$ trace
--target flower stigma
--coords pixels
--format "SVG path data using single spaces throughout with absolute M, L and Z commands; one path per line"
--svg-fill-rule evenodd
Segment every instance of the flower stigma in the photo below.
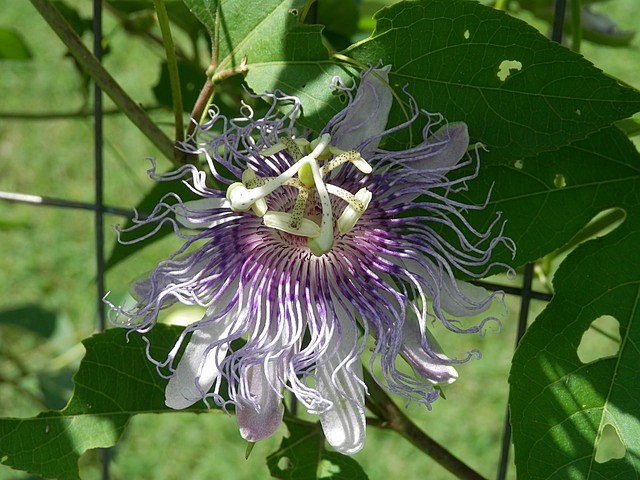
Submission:
M 373 194 L 363 187 L 354 194 L 342 188 L 324 181 L 324 177 L 334 170 L 349 162 L 365 175 L 372 173 L 372 168 L 356 150 L 345 151 L 331 145 L 331 135 L 326 133 L 312 141 L 283 137 L 275 144 L 261 151 L 260 156 L 264 158 L 285 152 L 295 161 L 290 167 L 277 177 L 257 177 L 251 168 L 244 169 L 241 182 L 235 182 L 228 187 L 226 195 L 232 211 L 243 212 L 250 210 L 262 218 L 265 226 L 291 234 L 307 238 L 308 246 L 312 254 L 319 257 L 329 252 L 333 246 L 334 232 L 333 208 L 329 195 L 333 195 L 344 201 L 346 205 L 336 222 L 340 234 L 344 235 L 353 229 L 361 215 L 366 211 Z M 269 210 L 265 197 L 282 187 L 292 187 L 299 190 L 293 207 L 287 212 Z M 321 209 L 319 226 L 315 218 L 313 211 L 318 203 Z

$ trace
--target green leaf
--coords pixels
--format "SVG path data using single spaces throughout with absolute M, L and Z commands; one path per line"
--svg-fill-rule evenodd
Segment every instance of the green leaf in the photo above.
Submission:
M 619 155 L 621 142 L 613 142 L 611 154 L 599 158 L 589 156 L 590 145 L 585 143 L 583 156 L 568 178 L 567 189 L 571 184 L 573 175 L 594 176 L 590 186 L 584 181 L 582 199 L 570 208 L 586 207 L 590 210 L 602 205 L 615 206 L 625 210 L 627 216 L 621 226 L 605 236 L 582 244 L 566 258 L 554 277 L 555 294 L 553 300 L 528 330 L 515 354 L 510 375 L 510 402 L 518 479 L 586 479 L 637 478 L 640 467 L 640 386 L 637 369 L 640 364 L 640 260 L 638 253 L 640 234 L 640 156 Z M 619 327 L 619 341 L 607 337 L 597 332 L 592 322 L 602 320 L 606 316 Z M 556 223 L 562 219 L 569 223 L 574 222 L 559 198 L 556 202 L 547 201 L 561 210 L 556 221 L 550 212 L 544 217 Z M 579 349 L 586 348 L 590 358 L 578 356 Z M 604 453 L 607 443 L 614 454 Z M 530 217 L 535 218 L 540 213 L 534 209 Z M 625 180 L 622 174 L 625 170 L 629 172 Z M 591 335 L 591 344 L 585 341 Z
M 216 28 L 218 6 L 222 0 L 183 0 L 185 4 L 191 12 L 206 28 L 212 38 L 215 36 Z
M 522 21 L 480 4 L 463 0 L 402 1 L 376 14 L 377 26 L 372 36 L 342 53 L 365 68 L 370 65 L 393 64 L 390 81 L 401 97 L 405 84 L 421 108 L 443 113 L 448 119 L 468 122 L 473 139 L 482 142 L 504 163 L 570 144 L 640 109 L 640 94 L 605 75 L 582 57 L 547 39 Z M 255 9 L 247 9 L 241 0 L 212 1 L 186 0 L 191 9 L 217 39 L 218 63 L 211 73 L 215 81 L 245 70 L 247 84 L 258 93 L 277 89 L 301 99 L 305 126 L 318 131 L 343 107 L 337 94 L 327 87 L 336 75 L 347 81 L 357 73 L 353 66 L 342 65 L 328 53 L 321 36 L 322 26 L 301 25 L 293 14 L 301 2 L 290 0 L 271 0 Z M 405 112 L 396 104 L 390 120 L 395 123 L 405 120 Z M 398 137 L 399 146 L 407 144 L 408 137 Z
M 284 438 L 279 449 L 267 457 L 267 464 L 271 474 L 274 478 L 292 480 L 307 480 L 326 479 L 330 478 L 334 480 L 364 480 L 368 478 L 360 466 L 353 458 L 331 451 L 326 450 L 324 436 L 319 424 L 302 423 L 294 418 L 285 419 L 290 434 L 288 438 Z
M 7 28 L 0 28 L 0 59 L 23 60 L 32 58 L 32 54 L 27 44 L 19 33 Z
M 619 207 L 625 208 L 625 202 L 638 187 L 640 179 L 640 156 L 631 141 L 615 127 L 608 127 L 566 147 L 505 165 L 491 152 L 481 152 L 481 167 L 477 179 L 469 183 L 469 191 L 461 194 L 466 202 L 482 204 L 491 190 L 491 199 L 484 211 L 469 212 L 467 216 L 471 224 L 479 228 L 485 227 L 494 219 L 497 212 L 502 212 L 502 218 L 507 221 L 505 233 L 515 241 L 517 248 L 517 257 L 512 263 L 505 248 L 499 259 L 517 266 L 533 261 L 563 246 L 592 219 L 603 210 Z
M 192 12 L 206 27 L 211 34 L 217 61 L 209 72 L 215 83 L 237 73 L 246 73 L 247 85 L 257 93 L 269 92 L 279 89 L 288 94 L 297 96 L 302 100 L 304 116 L 302 124 L 317 131 L 321 130 L 329 119 L 343 107 L 338 96 L 327 87 L 335 74 L 347 78 L 348 69 L 339 65 L 331 59 L 322 39 L 322 25 L 301 25 L 296 16 L 304 4 L 303 0 L 269 0 L 248 6 L 248 2 L 241 0 L 184 0 Z
M 74 378 L 74 393 L 68 405 L 61 411 L 46 412 L 32 418 L 10 419 L 0 419 L 0 462 L 5 465 L 48 478 L 56 478 L 61 480 L 78 479 L 78 459 L 87 449 L 112 447 L 121 436 L 131 416 L 137 413 L 155 413 L 171 411 L 164 404 L 164 390 L 166 382 L 145 356 L 146 343 L 138 334 L 127 337 L 124 329 L 115 329 L 93 336 L 83 342 L 87 351 Z M 160 324 L 146 335 L 151 355 L 163 359 L 180 333 L 181 329 Z M 188 411 L 207 411 L 203 408 L 192 408 Z
M 372 37 L 343 53 L 366 65 L 393 64 L 389 80 L 399 88 L 405 87 L 414 96 L 421 108 L 444 114 L 449 121 L 465 121 L 473 138 L 487 145 L 493 154 L 506 163 L 571 143 L 640 109 L 640 93 L 624 86 L 604 74 L 579 55 L 547 39 L 527 24 L 500 11 L 466 0 L 402 1 L 376 14 L 377 25 Z M 396 121 L 405 117 L 398 110 L 395 115 Z

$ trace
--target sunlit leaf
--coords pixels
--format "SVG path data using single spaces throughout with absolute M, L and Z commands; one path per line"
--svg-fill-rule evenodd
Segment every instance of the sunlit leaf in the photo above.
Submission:
M 79 479 L 77 460 L 86 450 L 113 446 L 121 436 L 131 416 L 137 413 L 155 413 L 171 411 L 164 404 L 164 390 L 166 383 L 145 356 L 146 344 L 139 335 L 131 335 L 127 339 L 125 330 L 116 329 L 85 339 L 84 344 L 87 352 L 74 379 L 74 393 L 69 403 L 63 410 L 46 412 L 32 418 L 10 419 L 0 419 L 0 463 L 47 478 L 68 479 Z M 150 342 L 150 353 L 162 358 L 171 347 L 179 334 L 181 328 L 159 325 L 146 336 Z M 204 404 L 187 409 L 192 411 L 206 411 Z
M 637 478 L 640 470 L 640 409 L 637 367 L 640 363 L 640 259 L 638 252 L 640 240 L 640 156 L 621 152 L 619 142 L 612 143 L 610 155 L 592 156 L 589 151 L 594 146 L 585 142 L 583 155 L 574 159 L 576 167 L 567 171 L 567 188 L 574 184 L 574 179 L 581 178 L 583 195 L 572 197 L 571 209 L 585 208 L 589 211 L 605 206 L 617 206 L 626 212 L 626 219 L 617 229 L 605 236 L 581 245 L 566 258 L 554 277 L 555 297 L 525 335 L 514 357 L 510 378 L 511 389 L 510 398 L 518 479 L 585 479 Z M 602 343 L 609 342 L 605 356 L 589 355 L 585 364 L 576 353 L 584 335 L 596 320 L 604 316 L 619 324 L 619 341 L 617 350 L 609 347 L 618 335 L 601 335 Z M 554 203 L 549 196 L 548 202 L 560 209 L 558 220 L 550 213 L 545 216 L 552 221 L 574 221 L 564 210 L 561 199 Z M 555 170 L 547 165 L 547 177 L 553 176 Z M 541 213 L 532 210 L 533 217 Z M 586 180 L 593 176 L 589 186 Z
M 298 20 L 298 15 L 305 2 L 301 0 L 268 0 L 247 8 L 247 2 L 240 0 L 184 0 L 192 12 L 206 27 L 211 35 L 216 59 L 209 72 L 214 81 L 219 81 L 231 75 L 245 73 L 248 86 L 258 93 L 279 89 L 288 94 L 299 96 L 302 100 L 305 117 L 303 121 L 305 125 L 319 131 L 328 120 L 340 110 L 341 104 L 336 94 L 327 88 L 333 76 L 338 74 L 346 77 L 346 69 L 337 65 L 330 57 L 321 35 L 322 26 L 316 25 L 303 25 Z
M 364 68 L 382 63 L 394 65 L 389 78 L 402 99 L 404 85 L 422 108 L 443 113 L 449 120 L 462 120 L 468 123 L 472 137 L 488 146 L 494 155 L 504 163 L 572 143 L 603 127 L 640 109 L 640 94 L 605 75 L 582 57 L 547 39 L 522 21 L 474 2 L 459 0 L 401 1 L 376 15 L 377 27 L 372 37 L 343 52 L 344 56 L 353 58 Z M 301 98 L 306 125 L 318 131 L 342 106 L 339 97 L 327 87 L 337 74 L 346 80 L 357 70 L 338 65 L 338 60 L 330 56 L 322 42 L 319 27 L 299 24 L 292 12 L 297 2 L 273 0 L 268 6 L 269 15 L 255 13 L 246 17 L 239 13 L 241 2 L 230 0 L 221 4 L 218 24 L 219 62 L 213 76 L 223 76 L 235 70 L 247 70 L 247 83 L 257 92 L 278 89 Z M 396 104 L 391 121 L 402 121 L 406 114 Z M 227 34 L 223 27 L 231 22 L 239 22 L 240 27 Z

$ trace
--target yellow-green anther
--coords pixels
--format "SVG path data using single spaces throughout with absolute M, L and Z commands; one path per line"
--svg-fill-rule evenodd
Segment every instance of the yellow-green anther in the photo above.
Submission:
M 291 138 L 287 137 L 283 137 L 280 141 L 285 147 L 286 150 L 295 162 L 299 160 L 303 157 L 303 155 L 297 143 Z
M 270 181 L 274 179 L 274 177 L 257 177 L 252 169 L 247 169 L 243 171 L 242 178 L 242 183 L 248 188 L 253 188 L 260 187 L 266 184 Z
M 227 198 L 231 203 L 231 209 L 235 211 L 245 211 L 252 207 L 255 202 L 263 198 L 283 185 L 293 178 L 304 164 L 304 158 L 303 161 L 295 163 L 279 176 L 268 180 L 263 185 L 252 188 L 247 188 L 244 184 L 237 182 L 231 185 L 227 191 Z M 257 183 L 260 179 L 256 179 Z
M 296 230 L 300 228 L 304 215 L 306 208 L 307 202 L 309 198 L 309 191 L 304 188 L 300 189 L 293 208 L 291 212 L 291 217 L 289 221 L 289 225 L 292 229 Z
M 361 156 L 359 152 L 352 151 L 354 152 L 348 152 L 354 155 L 350 155 L 349 161 L 360 171 L 365 174 L 370 174 L 373 170 L 370 164 Z
M 273 179 L 269 178 L 260 178 L 256 177 L 255 172 L 250 168 L 243 171 L 242 178 L 242 183 L 248 188 L 253 188 L 265 185 L 269 181 Z M 268 208 L 265 198 L 259 198 L 253 204 L 251 208 L 257 216 L 261 217 L 267 212 Z
M 275 144 L 259 152 L 261 156 L 266 157 L 271 156 L 284 150 L 288 152 L 295 161 L 299 160 L 303 156 L 303 152 L 311 151 L 313 147 L 309 148 L 310 142 L 304 138 L 297 138 L 293 139 L 289 137 L 283 137 Z
M 328 193 L 338 197 L 345 201 L 356 210 L 360 211 L 362 213 L 367 208 L 356 196 L 350 192 L 346 190 L 331 184 L 326 184 L 326 186 Z
M 274 155 L 286 149 L 285 145 L 280 141 L 279 142 L 259 152 L 260 156 L 266 157 Z
M 319 151 L 315 157 L 319 160 L 325 160 L 329 158 L 332 154 L 334 154 L 332 151 L 333 147 L 331 145 L 327 145 L 324 149 L 323 151 Z M 322 137 L 318 137 L 308 144 L 310 149 L 311 150 L 315 149 L 320 141 L 321 141 Z
M 293 140 L 303 153 L 305 154 L 313 150 L 313 147 L 309 147 L 311 146 L 311 144 L 307 139 L 303 138 L 294 138 Z
M 372 172 L 372 168 L 361 156 L 359 152 L 355 151 L 349 151 L 345 152 L 341 152 L 331 160 L 325 163 L 322 167 L 321 171 L 323 176 L 346 162 L 350 162 L 363 173 L 368 174 Z M 337 150 L 336 148 L 331 150 Z

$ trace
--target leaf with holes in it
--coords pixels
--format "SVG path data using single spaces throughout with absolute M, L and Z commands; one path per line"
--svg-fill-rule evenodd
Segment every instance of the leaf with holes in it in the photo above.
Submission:
M 330 478 L 336 480 L 367 480 L 367 476 L 358 463 L 352 458 L 333 451 L 325 450 L 325 439 L 319 424 L 313 424 L 301 423 L 294 418 L 286 418 L 285 421 L 290 433 L 289 437 L 284 439 L 279 449 L 267 457 L 267 464 L 271 474 L 275 478 L 289 480 L 313 480 Z
M 165 382 L 145 356 L 146 344 L 139 335 L 131 335 L 127 341 L 125 330 L 115 329 L 92 336 L 84 341 L 87 352 L 74 379 L 74 392 L 69 404 L 61 411 L 46 412 L 32 418 L 0 418 L 0 463 L 19 470 L 23 470 L 42 477 L 64 480 L 79 479 L 78 459 L 86 450 L 113 446 L 121 436 L 131 416 L 137 413 L 173 412 L 164 403 Z M 169 351 L 182 329 L 159 324 L 146 336 L 150 342 L 150 353 L 160 359 Z M 203 408 L 191 407 L 188 411 L 207 411 Z
M 402 1 L 376 13 L 376 28 L 371 37 L 342 53 L 366 65 L 391 64 L 390 82 L 400 88 L 406 86 L 421 108 L 444 114 L 449 121 L 463 121 L 468 124 L 471 138 L 486 144 L 495 156 L 505 163 L 566 145 L 640 110 L 640 93 L 624 86 L 595 67 L 581 56 L 547 39 L 531 26 L 505 13 L 474 2 L 463 0 Z M 391 117 L 396 120 L 406 117 L 396 108 Z
M 478 177 L 469 183 L 469 190 L 457 194 L 468 204 L 482 204 L 486 199 L 487 193 L 492 192 L 485 210 L 468 212 L 467 217 L 471 224 L 481 229 L 486 228 L 499 211 L 506 221 L 505 233 L 516 242 L 517 250 L 515 260 L 511 260 L 510 253 L 504 249 L 496 259 L 518 266 L 533 261 L 564 246 L 594 218 L 604 210 L 626 208 L 634 203 L 640 183 L 640 155 L 627 137 L 614 127 L 608 127 L 592 134 L 587 138 L 557 150 L 515 161 L 508 165 L 496 162 L 492 152 L 481 152 L 481 162 Z
M 640 377 L 637 372 L 640 361 L 640 227 L 640 188 L 636 187 L 620 192 L 618 201 L 626 211 L 625 222 L 611 233 L 581 245 L 566 258 L 554 277 L 556 292 L 552 301 L 527 331 L 515 354 L 510 375 L 510 403 L 516 464 L 519 480 L 540 479 L 638 479 L 640 474 Z

